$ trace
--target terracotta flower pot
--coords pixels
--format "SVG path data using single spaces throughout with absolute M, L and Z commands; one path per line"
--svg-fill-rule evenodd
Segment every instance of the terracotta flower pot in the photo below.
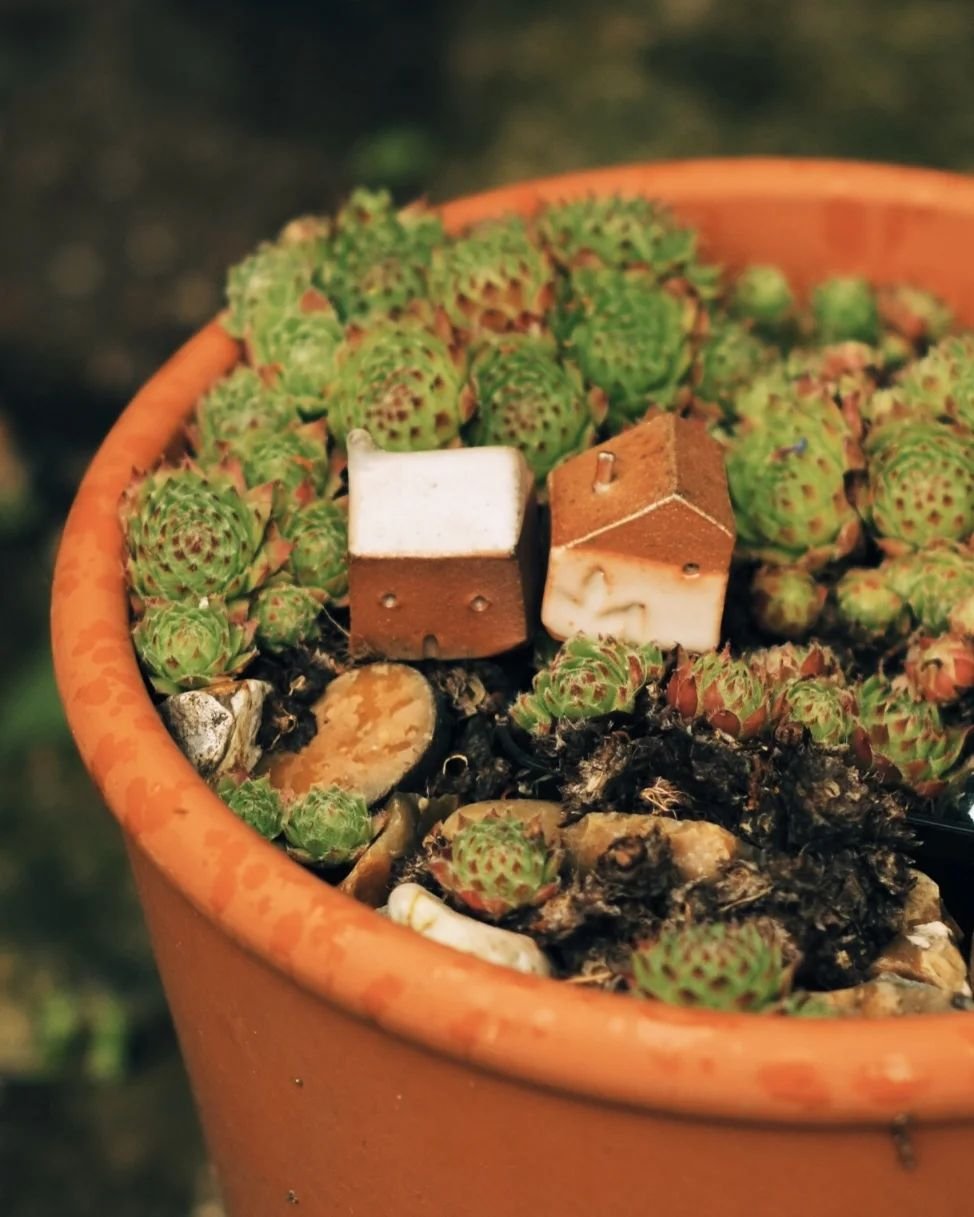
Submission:
M 967 1215 L 974 1116 L 974 1018 L 963 1013 L 883 1021 L 777 1019 L 684 1011 L 507 972 L 430 943 L 340 895 L 253 834 L 208 790 L 171 742 L 143 687 L 129 641 L 116 504 L 134 466 L 147 466 L 174 440 L 196 397 L 239 358 L 238 347 L 213 323 L 190 341 L 141 391 L 110 433 L 85 477 L 65 529 L 54 583 L 53 636 L 59 685 L 78 747 L 123 831 L 212 1155 L 233 1217 L 269 1217 L 296 1204 L 307 1217 L 645 1217 L 722 1217 Z M 782 264 L 801 286 L 831 270 L 920 282 L 944 294 L 967 325 L 974 324 L 974 180 L 934 172 L 830 162 L 731 160 L 634 166 L 519 185 L 451 203 L 443 212 L 452 227 L 510 210 L 528 212 L 541 198 L 633 189 L 670 200 L 726 264 L 758 259 Z

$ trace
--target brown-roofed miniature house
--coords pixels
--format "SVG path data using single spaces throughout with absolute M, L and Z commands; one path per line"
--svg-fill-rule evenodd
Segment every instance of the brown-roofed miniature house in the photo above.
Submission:
M 561 639 L 579 632 L 615 636 L 635 643 L 654 642 L 701 651 L 717 646 L 736 531 L 721 448 L 699 422 L 662 413 L 557 466 L 548 479 L 552 536 L 541 618 L 548 632 Z
M 353 431 L 348 438 L 349 518 L 349 596 L 353 645 L 395 659 L 491 657 L 525 643 L 534 631 L 537 614 L 538 569 L 535 482 L 521 451 L 503 446 L 397 453 L 378 450 L 365 431 Z

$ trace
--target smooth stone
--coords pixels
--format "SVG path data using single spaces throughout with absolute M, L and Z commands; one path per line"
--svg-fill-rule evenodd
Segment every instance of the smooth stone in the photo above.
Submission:
M 261 759 L 261 751 L 256 742 L 265 700 L 272 687 L 266 682 L 248 679 L 172 695 L 161 704 L 160 711 L 172 737 L 191 763 L 204 778 L 213 778 L 233 773 L 250 773 Z

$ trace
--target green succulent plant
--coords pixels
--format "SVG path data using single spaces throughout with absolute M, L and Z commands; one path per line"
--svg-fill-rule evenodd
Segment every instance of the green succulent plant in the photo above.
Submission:
M 198 402 L 194 418 L 194 441 L 201 460 L 210 463 L 220 459 L 221 445 L 230 444 L 255 431 L 269 432 L 288 425 L 297 418 L 296 408 L 286 395 L 271 390 L 253 369 L 241 365 L 215 384 Z
M 847 633 L 856 641 L 878 643 L 884 639 L 902 636 L 909 632 L 911 624 L 911 613 L 906 600 L 891 586 L 887 573 L 880 568 L 852 568 L 844 573 L 835 585 L 833 594 L 839 620 Z
M 343 335 L 342 328 L 332 312 L 326 308 L 308 312 L 297 312 L 286 315 L 260 331 L 249 345 L 249 352 L 252 363 L 264 369 L 272 379 L 275 390 L 291 401 L 295 410 L 304 418 L 319 418 L 325 411 L 324 393 L 335 373 L 335 355 Z
M 292 802 L 286 813 L 283 830 L 289 854 L 300 862 L 330 867 L 353 863 L 369 844 L 373 831 L 372 820 L 365 800 L 359 793 L 334 787 L 316 786 Z
M 774 716 L 779 722 L 799 724 L 807 728 L 815 742 L 826 747 L 841 748 L 848 744 L 856 724 L 856 703 L 854 693 L 827 678 L 819 677 L 795 681 L 786 687 L 775 705 Z
M 651 405 L 667 408 L 676 404 L 680 390 L 686 386 L 693 359 L 693 333 L 699 316 L 697 302 L 658 285 L 646 273 L 603 270 L 578 271 L 572 279 L 576 289 L 575 310 L 564 346 L 570 358 L 576 362 L 588 382 L 604 392 L 609 402 L 609 420 L 616 429 L 643 416 Z
M 734 429 L 727 452 L 727 474 L 738 530 L 739 555 L 781 565 L 801 565 L 813 571 L 854 551 L 862 535 L 861 522 L 846 492 L 846 476 L 864 464 L 854 433 L 836 405 L 826 394 L 804 395 L 795 389 L 784 391 L 767 382 L 751 391 L 764 397 L 762 410 L 753 400 L 743 421 Z
M 559 888 L 560 851 L 548 844 L 541 823 L 506 817 L 499 813 L 464 821 L 461 814 L 461 824 L 451 840 L 442 845 L 429 861 L 430 872 L 443 889 L 468 908 L 492 919 L 498 919 L 518 909 L 537 906 L 552 896 Z
M 246 435 L 235 445 L 247 484 L 254 487 L 273 482 L 279 504 L 300 492 L 323 493 L 329 478 L 329 466 L 324 422 L 320 421 L 300 426 L 293 425 L 272 431 L 256 431 Z
M 269 524 L 274 498 L 270 485 L 247 491 L 242 478 L 233 469 L 211 468 L 205 472 L 190 462 L 174 467 L 163 467 L 133 482 L 124 493 L 119 511 L 127 545 L 127 572 L 133 595 L 138 601 L 149 598 L 198 600 L 208 596 L 222 596 L 230 600 L 256 589 L 286 561 L 289 547 Z
M 727 649 L 720 652 L 709 652 L 693 657 L 684 657 L 673 673 L 667 687 L 667 701 L 686 720 L 703 719 L 712 726 L 736 738 L 748 738 L 757 734 L 764 728 L 768 718 L 767 695 L 764 685 L 745 660 L 733 658 Z
M 751 324 L 757 332 L 772 340 L 779 340 L 789 336 L 794 324 L 796 312 L 795 298 L 786 275 L 776 266 L 755 264 L 745 268 L 735 280 L 729 297 L 728 306 L 732 315 Z
M 318 632 L 318 617 L 327 598 L 325 592 L 302 586 L 276 575 L 271 581 L 257 592 L 253 599 L 252 610 L 256 623 L 256 639 L 262 650 L 275 654 L 315 638 Z
M 835 276 L 820 283 L 812 293 L 811 310 L 816 336 L 821 343 L 832 343 L 852 340 L 870 344 L 876 344 L 880 336 L 880 323 L 875 289 L 864 279 L 856 276 Z
M 697 360 L 697 377 L 693 395 L 700 401 L 715 405 L 725 414 L 733 415 L 735 399 L 742 388 L 751 382 L 757 374 L 769 365 L 775 357 L 773 349 L 763 342 L 745 325 L 732 319 L 713 320 Z
M 226 290 L 228 307 L 222 323 L 229 333 L 250 343 L 260 340 L 261 336 L 284 318 L 299 313 L 310 305 L 316 307 L 327 306 L 327 300 L 315 284 L 315 271 L 319 249 L 318 242 L 264 243 L 229 271 Z
M 799 639 L 809 634 L 819 619 L 827 597 L 827 588 L 815 580 L 814 576 L 802 568 L 793 566 L 763 566 L 756 571 L 751 584 L 752 616 L 760 628 L 766 632 L 781 638 Z
M 974 431 L 974 334 L 964 334 L 946 338 L 930 349 L 925 357 L 909 365 L 899 376 L 891 392 L 893 398 L 910 418 L 934 418 L 948 416 Z
M 438 246 L 433 252 L 429 280 L 431 301 L 442 309 L 456 331 L 468 339 L 489 336 L 493 333 L 539 329 L 554 299 L 554 274 L 551 260 L 546 252 L 532 241 L 523 221 L 515 215 L 481 224 L 464 236 Z
M 255 622 L 241 619 L 240 613 L 231 613 L 221 599 L 213 597 L 197 601 L 148 601 L 144 613 L 132 631 L 133 644 L 156 692 L 168 695 L 209 686 L 233 676 L 245 667 L 256 654 L 253 644 Z
M 967 730 L 946 727 L 936 705 L 931 702 L 914 700 L 910 693 L 894 687 L 880 675 L 867 678 L 857 689 L 858 719 L 868 741 L 868 750 L 864 750 L 872 765 L 883 778 L 902 782 L 922 796 L 932 797 L 942 789 L 945 779 L 961 757 L 966 741 Z
M 632 966 L 635 988 L 644 996 L 675 1005 L 699 1007 L 728 1012 L 759 1012 L 767 1010 L 784 997 L 790 987 L 792 970 L 786 963 L 781 948 L 751 922 L 742 924 L 696 923 L 665 927 L 656 939 L 633 951 Z
M 953 325 L 954 319 L 952 311 L 945 301 L 932 292 L 907 284 L 896 284 L 878 288 L 877 301 L 880 320 L 885 329 L 900 336 L 915 347 L 938 341 L 947 336 Z
M 444 447 L 458 440 L 461 425 L 469 420 L 474 408 L 474 397 L 467 382 L 462 361 L 440 336 L 418 324 L 404 324 L 382 321 L 363 331 L 354 331 L 347 335 L 336 356 L 336 374 L 327 392 L 328 424 L 335 439 L 343 446 L 350 430 L 364 427 L 379 447 L 389 451 L 418 451 Z
M 915 697 L 939 704 L 952 704 L 974 686 L 974 647 L 969 637 L 947 634 L 934 638 L 922 635 L 913 639 L 906 656 L 905 675 L 910 689 Z
M 974 593 L 974 554 L 968 548 L 944 543 L 929 546 L 922 550 L 902 555 L 886 561 L 880 568 L 890 589 L 906 602 L 918 624 L 931 634 L 938 634 L 946 630 L 952 610 L 965 596 Z
M 471 429 L 473 443 L 512 446 L 520 449 L 538 481 L 542 483 L 555 464 L 589 446 L 594 437 L 596 424 L 605 416 L 605 404 L 599 393 L 587 393 L 578 370 L 559 361 L 553 346 L 538 338 L 521 335 L 514 339 L 498 340 L 482 349 L 471 366 L 471 381 L 479 408 Z
M 936 422 L 903 422 L 887 424 L 871 434 L 869 441 L 868 483 L 858 499 L 858 507 L 886 552 L 895 553 L 925 547 L 934 542 L 966 539 L 974 530 L 974 433 Z
M 279 792 L 271 785 L 268 776 L 257 778 L 247 778 L 238 783 L 226 779 L 218 785 L 217 792 L 234 814 L 265 838 L 271 840 L 279 836 L 282 831 L 285 812 Z
M 557 719 L 580 720 L 615 713 L 629 713 L 634 709 L 636 696 L 647 683 L 661 680 L 666 670 L 666 658 L 656 645 L 634 646 L 613 639 L 577 635 L 565 642 L 552 662 L 535 676 L 531 692 L 523 694 L 511 705 L 511 720 L 522 729 L 537 734 L 545 734 Z
M 348 589 L 348 534 L 347 513 L 343 504 L 327 499 L 318 499 L 300 507 L 285 517 L 282 526 L 283 533 L 292 546 L 288 560 L 288 570 L 300 586 L 324 592 L 332 601 L 343 601 Z
M 746 660 L 753 673 L 772 696 L 776 696 L 789 684 L 800 678 L 827 676 L 837 683 L 842 681 L 842 669 L 837 655 L 828 647 L 817 642 L 804 644 L 789 643 L 753 650 L 747 653 Z

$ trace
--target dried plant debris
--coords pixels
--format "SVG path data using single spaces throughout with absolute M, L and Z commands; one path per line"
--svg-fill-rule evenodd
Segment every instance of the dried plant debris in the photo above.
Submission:
M 755 264 L 727 277 L 703 255 L 696 235 L 656 202 L 631 196 L 565 200 L 450 236 L 424 204 L 397 209 L 386 192 L 357 190 L 336 217 L 302 217 L 230 271 L 225 327 L 242 341 L 245 361 L 203 395 L 186 430 L 186 451 L 136 475 L 120 506 L 134 648 L 175 739 L 240 820 L 347 894 L 421 934 L 499 965 L 656 1001 L 798 1017 L 838 1017 L 971 1008 L 969 979 L 955 926 L 933 880 L 913 867 L 917 817 L 966 825 L 974 794 L 974 335 L 958 330 L 945 303 L 917 286 L 827 275 L 803 297 L 779 268 Z M 718 648 L 694 652 L 646 641 L 646 622 L 619 618 L 603 636 L 545 634 L 505 654 L 451 661 L 430 629 L 409 665 L 354 641 L 355 569 L 350 582 L 348 434 L 364 427 L 394 467 L 398 453 L 500 444 L 520 450 L 542 506 L 537 532 L 518 541 L 519 572 L 543 571 L 550 527 L 544 478 L 564 462 L 594 461 L 593 447 L 665 413 L 694 421 L 723 462 L 737 536 Z M 413 554 L 411 570 L 440 614 L 456 593 Z M 660 563 L 675 581 L 708 573 L 667 555 Z M 491 611 L 491 595 L 469 594 L 457 615 Z M 403 609 L 392 586 L 376 590 L 383 614 Z

